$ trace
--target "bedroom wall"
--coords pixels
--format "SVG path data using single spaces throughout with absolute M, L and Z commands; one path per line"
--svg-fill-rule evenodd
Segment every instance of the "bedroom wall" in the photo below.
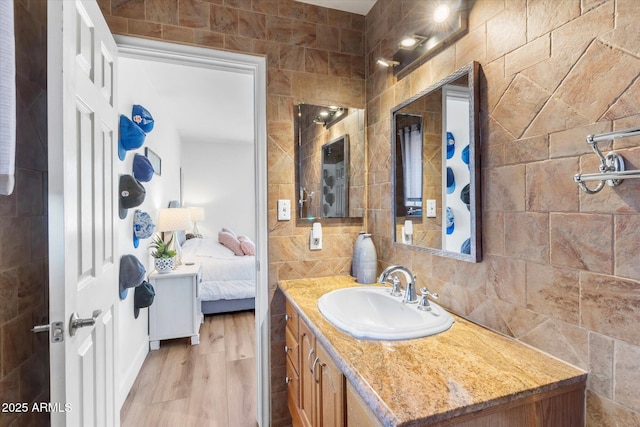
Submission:
M 151 181 L 142 183 L 146 191 L 145 201 L 136 209 L 148 212 L 157 224 L 159 208 L 168 207 L 169 200 L 180 200 L 180 140 L 172 121 L 171 115 L 164 110 L 163 103 L 145 75 L 144 67 L 140 66 L 140 61 L 121 57 L 119 63 L 118 79 L 119 89 L 118 98 L 119 112 L 130 117 L 133 104 L 139 104 L 145 107 L 152 115 L 155 121 L 153 130 L 148 134 L 143 145 L 140 149 L 127 152 L 125 161 L 118 161 L 120 174 L 132 174 L 133 153 L 144 154 L 144 148 L 148 147 L 162 158 L 162 176 L 154 175 Z M 133 291 L 129 291 L 127 298 L 118 304 L 119 348 L 120 396 L 124 401 L 137 375 L 148 352 L 148 326 L 146 309 L 142 309 L 137 320 L 133 315 Z M 147 267 L 147 275 L 153 271 L 153 259 L 149 254 L 148 246 L 151 239 L 140 240 L 139 248 L 133 248 L 132 232 L 134 209 L 130 209 L 126 219 L 118 219 L 119 229 L 119 246 L 121 254 L 133 254 Z
M 185 206 L 205 207 L 206 220 L 197 224 L 199 232 L 205 237 L 216 238 L 219 230 L 223 227 L 230 228 L 238 234 L 246 235 L 255 241 L 255 205 L 254 201 L 255 183 L 254 149 L 252 144 L 229 144 L 221 142 L 203 142 L 183 141 L 181 147 L 184 182 L 183 193 Z
M 281 350 L 284 343 L 284 298 L 276 290 L 278 279 L 345 274 L 349 272 L 354 241 L 365 220 L 323 220 L 323 251 L 309 252 L 308 241 L 311 224 L 306 221 L 277 222 L 277 199 L 291 199 L 293 207 L 296 195 L 295 180 L 294 118 L 293 106 L 300 102 L 363 108 L 365 103 L 364 16 L 319 7 L 289 0 L 228 0 L 222 1 L 174 0 L 97 0 L 113 33 L 265 56 L 267 60 L 267 88 L 269 273 L 271 323 L 272 427 L 288 425 L 290 420 L 287 404 L 287 389 L 282 379 L 286 374 L 286 358 Z

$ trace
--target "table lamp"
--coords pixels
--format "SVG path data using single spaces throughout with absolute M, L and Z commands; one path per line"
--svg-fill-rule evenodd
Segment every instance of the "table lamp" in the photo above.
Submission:
M 180 243 L 177 234 L 178 231 L 185 231 L 193 227 L 190 211 L 186 208 L 166 208 L 164 209 L 160 209 L 158 219 L 157 230 L 161 232 L 172 232 L 173 237 L 170 248 L 176 251 L 176 256 L 174 265 L 177 266 L 181 264 L 181 258 L 182 252 Z
M 191 215 L 191 219 L 193 223 L 192 235 L 197 238 L 203 238 L 199 231 L 197 227 L 197 222 L 205 220 L 205 211 L 203 207 L 188 207 Z

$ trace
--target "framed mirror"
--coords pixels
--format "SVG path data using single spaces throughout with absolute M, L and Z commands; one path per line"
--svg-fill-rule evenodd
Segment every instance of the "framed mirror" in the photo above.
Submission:
M 481 261 L 480 180 L 478 117 L 479 101 L 478 79 L 479 63 L 472 62 L 393 108 L 391 113 L 393 231 L 394 245 L 407 245 L 442 256 L 473 262 Z
M 296 108 L 295 132 L 297 140 L 297 175 L 298 193 L 297 206 L 298 218 L 303 219 L 332 218 L 360 218 L 364 217 L 365 173 L 365 139 L 364 110 L 339 106 L 330 106 L 306 104 L 299 104 Z

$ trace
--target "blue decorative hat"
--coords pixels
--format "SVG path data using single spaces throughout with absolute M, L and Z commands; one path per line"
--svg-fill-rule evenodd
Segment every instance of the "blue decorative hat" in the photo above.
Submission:
M 450 160 L 453 156 L 455 151 L 455 139 L 452 133 L 450 132 L 446 132 L 447 141 L 446 150 L 446 158 Z
M 146 269 L 138 259 L 138 258 L 133 255 L 123 255 L 120 260 L 119 283 L 119 294 L 121 300 L 125 299 L 128 293 L 128 289 L 134 287 L 139 286 L 145 280 Z
M 465 240 L 461 246 L 460 252 L 463 254 L 470 254 L 471 252 L 471 243 L 470 238 L 469 238 Z
M 450 207 L 446 207 L 446 233 L 447 235 L 451 235 L 454 231 L 455 228 L 453 211 Z
M 469 152 L 470 148 L 468 144 L 462 151 L 461 154 L 462 161 L 469 166 Z
M 143 203 L 147 192 L 140 182 L 130 175 L 121 175 L 119 182 L 119 217 L 122 219 L 126 218 L 128 209 L 138 206 Z
M 120 114 L 118 149 L 118 156 L 120 160 L 124 160 L 126 156 L 126 152 L 132 150 L 139 148 L 143 145 L 146 135 L 144 131 L 126 116 Z
M 154 169 L 149 159 L 145 156 L 136 153 L 133 160 L 133 176 L 139 181 L 143 182 L 147 182 L 151 180 L 154 173 Z
M 134 297 L 134 316 L 136 319 L 138 318 L 140 309 L 148 307 L 152 304 L 155 296 L 155 291 L 152 285 L 148 282 L 144 281 L 141 285 L 136 287 Z
M 452 194 L 455 190 L 456 186 L 454 173 L 451 167 L 447 167 L 446 174 L 447 189 L 446 190 L 447 194 Z
M 154 125 L 154 120 L 150 113 L 143 106 L 139 105 L 133 105 L 132 112 L 132 119 L 145 133 L 149 133 L 153 129 Z
M 460 197 L 461 201 L 465 204 L 468 210 L 470 211 L 470 184 L 466 184 L 462 189 L 460 193 Z
M 148 238 L 152 236 L 155 230 L 155 226 L 149 214 L 139 210 L 134 211 L 133 230 L 133 244 L 136 249 L 139 245 L 139 239 L 144 239 Z

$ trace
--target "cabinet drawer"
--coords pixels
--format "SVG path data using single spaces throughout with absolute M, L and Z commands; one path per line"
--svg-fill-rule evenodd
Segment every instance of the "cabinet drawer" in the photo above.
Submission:
M 286 344 L 285 351 L 287 354 L 287 359 L 292 363 L 293 367 L 298 374 L 299 370 L 299 348 L 297 338 L 291 331 L 290 328 L 286 328 Z
M 290 329 L 291 333 L 296 337 L 298 336 L 298 327 L 299 317 L 298 313 L 290 302 L 286 299 L 286 312 L 285 316 L 287 328 Z
M 299 377 L 297 373 L 294 369 L 292 365 L 291 360 L 287 359 L 286 380 L 288 391 L 288 406 L 291 414 L 297 414 L 299 410 L 299 401 L 300 397 L 299 390 L 300 385 L 299 382 Z

